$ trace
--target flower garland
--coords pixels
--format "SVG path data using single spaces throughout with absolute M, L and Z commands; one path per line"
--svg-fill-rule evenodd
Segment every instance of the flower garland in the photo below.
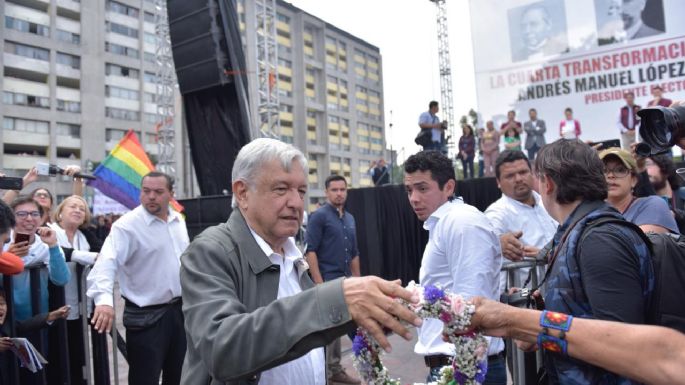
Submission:
M 439 319 L 444 323 L 443 332 L 443 338 L 454 345 L 455 350 L 451 365 L 443 367 L 440 372 L 441 376 L 437 381 L 437 385 L 471 385 L 480 384 L 484 381 L 487 370 L 487 356 L 488 342 L 480 333 L 470 332 L 463 334 L 468 329 L 475 306 L 459 295 L 446 292 L 438 287 L 432 286 L 423 287 L 412 282 L 408 284 L 407 289 L 418 294 L 420 300 L 418 304 L 412 304 L 400 299 L 400 303 L 416 313 L 421 319 L 432 318 Z M 354 365 L 359 374 L 368 385 L 401 385 L 400 379 L 392 379 L 380 359 L 382 349 L 376 340 L 362 328 L 358 328 L 352 347 Z

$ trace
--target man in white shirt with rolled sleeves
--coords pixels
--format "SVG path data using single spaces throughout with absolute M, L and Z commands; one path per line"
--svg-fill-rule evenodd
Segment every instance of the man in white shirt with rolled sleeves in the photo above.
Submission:
M 549 215 L 542 204 L 539 194 L 533 190 L 533 175 L 529 160 L 522 151 L 506 150 L 501 153 L 496 160 L 495 169 L 498 186 L 502 192 L 502 197 L 490 205 L 485 212 L 500 240 L 503 258 L 513 261 L 521 261 L 525 257 L 531 258 L 536 257 L 538 253 L 553 237 L 558 226 L 557 222 Z M 519 269 L 519 281 L 524 284 L 529 272 L 529 268 Z M 501 278 L 501 287 L 503 291 L 506 286 L 506 275 L 503 271 Z
M 118 276 L 121 293 L 125 300 L 124 318 L 129 366 L 129 383 L 139 385 L 158 385 L 161 373 L 164 385 L 179 385 L 186 345 L 183 318 L 181 307 L 180 257 L 190 242 L 185 224 L 181 216 L 168 207 L 173 195 L 173 181 L 168 175 L 158 172 L 151 172 L 142 178 L 140 200 L 142 204 L 123 216 L 113 224 L 112 229 L 88 278 L 88 296 L 94 299 L 96 307 L 91 321 L 99 332 L 109 332 L 114 321 L 113 298 L 114 279 Z
M 419 220 L 425 221 L 424 226 L 429 232 L 429 240 L 423 255 L 419 277 L 421 286 L 434 285 L 469 298 L 479 296 L 495 299 L 499 298 L 499 273 L 502 262 L 499 241 L 488 220 L 479 210 L 454 197 L 456 178 L 451 161 L 438 151 L 423 151 L 408 158 L 404 165 L 405 176 L 404 181 L 410 203 Z M 453 354 L 454 347 L 442 339 L 442 321 L 426 319 L 419 329 L 418 341 L 415 347 L 415 353 L 423 355 L 429 369 L 428 382 L 436 381 L 439 377 L 441 368 L 450 364 L 449 360 Z M 489 340 L 488 359 L 488 371 L 484 384 L 506 385 L 506 371 L 503 358 L 504 342 L 497 337 Z

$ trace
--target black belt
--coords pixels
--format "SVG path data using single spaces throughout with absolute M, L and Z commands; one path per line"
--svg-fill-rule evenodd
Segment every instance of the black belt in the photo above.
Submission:
M 452 356 L 442 355 L 430 355 L 428 356 L 424 356 L 424 361 L 427 367 L 431 368 L 447 366 L 451 365 Z M 502 352 L 496 354 L 488 356 L 488 364 L 490 362 L 504 357 L 504 353 Z
M 169 302 L 161 304 L 150 305 L 146 306 L 140 306 L 131 301 L 125 297 L 122 296 L 125 302 L 125 306 L 129 306 L 135 308 L 144 309 L 148 309 L 153 310 L 177 304 L 181 304 L 181 296 L 172 298 Z

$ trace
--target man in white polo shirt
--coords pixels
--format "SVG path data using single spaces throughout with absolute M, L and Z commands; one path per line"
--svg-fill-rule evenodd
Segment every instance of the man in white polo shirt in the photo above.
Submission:
M 424 221 L 424 228 L 429 231 L 429 240 L 422 258 L 419 279 L 421 285 L 435 285 L 469 298 L 477 296 L 499 299 L 499 273 L 502 262 L 499 240 L 486 217 L 475 207 L 465 204 L 461 199 L 454 196 L 456 181 L 453 165 L 449 158 L 437 151 L 423 151 L 408 158 L 404 165 L 405 175 L 404 183 L 410 203 L 419 220 Z M 454 348 L 442 339 L 442 321 L 426 319 L 419 329 L 418 341 L 415 347 L 415 352 L 424 356 L 425 361 L 430 370 L 427 382 L 437 381 L 441 367 L 448 365 Z M 484 384 L 506 385 L 506 372 L 502 353 L 504 346 L 502 339 L 493 338 L 489 340 L 488 361 L 488 371 Z

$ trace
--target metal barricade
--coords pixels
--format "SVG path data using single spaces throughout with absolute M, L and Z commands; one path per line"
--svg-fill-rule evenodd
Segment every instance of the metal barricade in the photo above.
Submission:
M 6 329 L 11 337 L 15 336 L 16 334 L 14 315 L 13 290 L 12 276 L 6 275 L 2 275 L 3 285 L 6 298 L 7 309 L 5 319 Z M 19 368 L 16 364 L 4 369 L 7 370 L 7 381 L 11 384 L 19 384 Z
M 524 261 L 514 262 L 505 262 L 501 270 L 507 274 L 507 288 L 517 287 L 521 288 L 525 282 L 521 281 L 520 269 L 530 269 L 530 282 L 527 288 L 537 288 L 540 283 L 540 277 L 544 277 L 546 262 L 545 260 L 533 258 L 524 258 Z M 525 353 L 517 347 L 512 339 L 507 339 L 507 348 L 511 349 L 512 367 L 512 379 L 514 385 L 525 385 L 536 381 L 537 372 L 542 364 L 542 357 L 539 351 L 536 353 L 535 368 L 534 373 L 530 373 L 532 368 L 526 370 Z M 506 357 L 510 357 L 509 352 Z

